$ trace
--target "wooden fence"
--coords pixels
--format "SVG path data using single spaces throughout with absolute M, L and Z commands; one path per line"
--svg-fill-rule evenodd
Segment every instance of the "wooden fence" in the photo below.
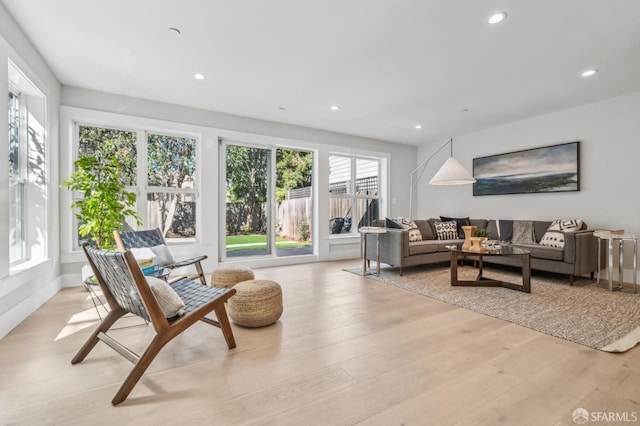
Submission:
M 277 229 L 276 234 L 282 237 L 292 239 L 299 240 L 303 239 L 302 231 L 306 228 L 307 240 L 311 241 L 312 235 L 312 200 L 310 196 L 305 198 L 285 199 L 277 205 L 276 218 Z M 306 220 L 306 225 L 303 224 Z

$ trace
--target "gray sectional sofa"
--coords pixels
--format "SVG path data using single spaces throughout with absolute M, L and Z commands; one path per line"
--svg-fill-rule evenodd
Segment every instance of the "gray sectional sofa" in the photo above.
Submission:
M 544 246 L 539 244 L 543 236 L 551 224 L 551 221 L 533 221 L 533 228 L 536 243 L 526 244 L 508 242 L 514 246 L 530 251 L 532 269 L 569 275 L 569 285 L 573 285 L 574 276 L 590 275 L 592 279 L 599 265 L 604 265 L 604 249 L 602 253 L 603 258 L 598 262 L 597 238 L 593 236 L 593 230 L 588 230 L 585 223 L 579 231 L 564 233 L 564 247 L 560 248 Z M 422 241 L 410 242 L 408 230 L 388 228 L 386 233 L 380 235 L 380 262 L 399 268 L 400 276 L 406 267 L 450 261 L 451 253 L 446 246 L 463 243 L 464 239 L 437 240 L 434 224 L 441 219 L 414 220 L 422 236 Z M 488 239 L 509 241 L 511 236 L 504 232 L 500 233 L 497 227 L 502 227 L 502 223 L 511 221 L 500 221 L 485 219 L 469 219 L 470 224 L 489 231 Z M 517 257 L 487 256 L 483 262 L 517 266 L 521 266 Z M 376 234 L 366 234 L 368 247 L 376 247 Z M 376 260 L 376 251 L 370 249 L 367 253 L 367 260 Z M 385 220 L 378 221 L 378 226 L 385 226 Z

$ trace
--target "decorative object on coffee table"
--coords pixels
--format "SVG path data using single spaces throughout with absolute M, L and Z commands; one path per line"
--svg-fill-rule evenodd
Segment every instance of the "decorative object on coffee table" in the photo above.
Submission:
M 216 269 L 211 275 L 211 286 L 221 288 L 230 288 L 241 282 L 254 279 L 255 277 L 254 272 L 248 267 L 237 265 L 229 265 Z
M 477 226 L 462 226 L 462 230 L 463 230 L 465 236 L 465 240 L 462 246 L 463 251 L 464 250 L 468 250 L 470 246 L 471 247 L 472 243 L 470 239 L 474 234 L 477 229 Z
M 487 238 L 488 233 L 486 229 L 476 229 L 473 234 L 475 236 L 471 237 L 470 236 L 471 246 L 466 250 L 476 252 L 481 252 L 485 251 L 485 247 L 481 243 L 488 239 Z
M 234 323 L 246 327 L 262 327 L 275 323 L 280 317 L 283 311 L 282 294 L 281 288 L 279 284 L 270 280 L 249 280 L 239 283 L 234 286 L 236 293 L 228 302 L 228 314 Z

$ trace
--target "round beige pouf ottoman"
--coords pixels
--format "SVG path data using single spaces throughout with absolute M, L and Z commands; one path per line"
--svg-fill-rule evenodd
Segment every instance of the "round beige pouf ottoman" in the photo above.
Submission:
M 235 285 L 236 294 L 228 300 L 228 314 L 235 324 L 247 327 L 260 327 L 272 324 L 278 320 L 283 312 L 282 293 L 280 285 L 274 281 L 266 280 L 248 280 Z
M 230 288 L 243 281 L 249 280 L 253 280 L 255 277 L 253 272 L 250 268 L 242 266 L 227 266 L 216 269 L 211 275 L 211 286 L 214 287 Z

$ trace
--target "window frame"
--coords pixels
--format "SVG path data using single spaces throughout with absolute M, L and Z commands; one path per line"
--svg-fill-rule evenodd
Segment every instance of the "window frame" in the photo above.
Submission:
M 103 120 L 81 119 L 71 118 L 71 126 L 73 127 L 69 169 L 68 174 L 73 170 L 73 164 L 79 157 L 80 127 L 89 127 L 109 129 L 133 133 L 136 141 L 136 184 L 132 186 L 126 186 L 127 190 L 136 193 L 136 210 L 143 222 L 142 227 L 132 226 L 137 229 L 146 227 L 144 220 L 148 215 L 147 193 L 182 193 L 193 194 L 196 199 L 196 237 L 180 238 L 164 238 L 168 245 L 175 245 L 195 243 L 200 242 L 201 226 L 201 197 L 200 193 L 201 177 L 201 135 L 195 132 L 169 131 L 152 125 L 123 125 L 110 123 L 106 124 Z M 195 140 L 195 165 L 196 169 L 194 174 L 196 182 L 194 189 L 171 188 L 152 186 L 148 185 L 148 165 L 147 161 L 148 155 L 147 134 L 152 134 L 190 139 Z M 82 251 L 78 236 L 78 220 L 72 210 L 69 210 L 71 215 L 71 229 L 72 239 L 70 243 L 70 253 L 78 253 Z M 71 203 L 81 196 L 74 190 L 69 197 Z
M 35 263 L 48 259 L 48 219 L 49 163 L 50 157 L 47 134 L 48 118 L 48 99 L 35 83 L 9 58 L 7 83 L 8 99 L 13 95 L 18 101 L 18 166 L 17 173 L 7 169 L 8 194 L 20 194 L 8 198 L 9 204 L 16 200 L 16 210 L 15 223 L 10 218 L 7 241 L 9 251 L 7 264 L 9 275 L 18 273 Z M 12 231 L 19 229 L 19 256 L 13 256 Z M 9 122 L 11 111 L 8 103 L 8 122 L 7 136 L 9 139 Z M 12 185 L 16 185 L 16 190 L 12 190 Z M 11 143 L 6 145 L 11 150 Z
M 349 233 L 328 234 L 330 238 L 337 238 L 356 235 L 360 235 L 354 218 L 362 219 L 358 206 L 358 200 L 378 200 L 380 213 L 380 206 L 383 202 L 382 191 L 383 184 L 382 180 L 383 166 L 384 158 L 372 156 L 334 152 L 329 152 L 329 168 L 330 166 L 332 157 L 337 157 L 348 158 L 350 161 L 350 179 L 349 186 L 346 193 L 342 194 L 332 194 L 329 189 L 327 196 L 330 204 L 330 199 L 344 199 L 351 200 L 351 212 L 352 224 Z M 374 161 L 377 162 L 377 190 L 375 195 L 367 194 L 357 194 L 357 166 L 358 160 Z M 328 175 L 329 181 L 331 177 L 330 171 Z M 328 182 L 329 188 L 332 182 Z
M 199 135 L 164 131 L 160 130 L 157 131 L 146 129 L 143 132 L 144 154 L 144 160 L 138 154 L 138 177 L 144 176 L 144 186 L 139 190 L 137 204 L 138 212 L 144 223 L 144 218 L 148 218 L 148 196 L 153 193 L 166 194 L 177 194 L 192 195 L 195 199 L 196 204 L 195 231 L 195 237 L 175 238 L 164 237 L 167 244 L 179 244 L 192 243 L 198 241 L 200 222 L 201 218 L 199 214 L 201 201 L 199 188 L 201 184 L 200 179 L 200 166 L 199 155 L 201 143 Z M 162 136 L 194 140 L 195 146 L 195 156 L 194 160 L 195 166 L 194 178 L 195 182 L 193 188 L 178 188 L 149 185 L 148 172 L 148 139 L 151 134 Z

